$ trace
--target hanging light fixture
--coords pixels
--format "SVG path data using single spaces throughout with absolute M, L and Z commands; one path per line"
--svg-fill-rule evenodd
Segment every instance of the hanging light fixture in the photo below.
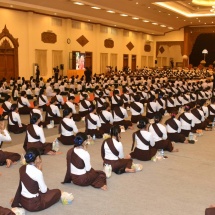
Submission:
M 211 6 L 215 5 L 215 0 L 192 0 L 192 3 L 197 5 L 206 6 Z

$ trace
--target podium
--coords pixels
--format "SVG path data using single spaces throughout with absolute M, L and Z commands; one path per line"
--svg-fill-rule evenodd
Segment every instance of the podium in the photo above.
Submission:
M 75 76 L 79 75 L 79 78 L 83 76 L 84 75 L 84 71 L 86 70 L 68 70 L 67 73 L 67 77 L 70 78 L 72 76 L 77 77 Z

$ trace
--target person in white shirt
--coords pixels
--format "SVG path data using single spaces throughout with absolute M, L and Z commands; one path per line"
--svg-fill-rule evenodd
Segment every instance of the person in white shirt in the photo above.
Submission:
M 54 122 L 54 124 L 58 124 L 60 123 L 62 119 L 59 108 L 56 106 L 57 102 L 56 97 L 52 97 L 51 102 L 50 100 L 50 104 L 51 105 L 47 106 L 46 111 L 45 121 L 49 122 L 53 120 Z
M 113 125 L 113 117 L 111 113 L 110 112 L 110 107 L 109 103 L 105 102 L 102 107 L 102 109 L 100 113 L 99 114 L 99 118 L 101 123 L 101 127 L 99 129 L 102 134 L 106 133 L 108 134 L 110 133 L 110 129 Z
M 56 95 L 56 93 L 54 93 L 52 87 L 51 86 L 47 86 L 46 89 L 46 94 L 48 97 L 52 97 Z
M 26 131 L 26 125 L 22 124 L 20 116 L 18 112 L 18 109 L 17 104 L 12 104 L 10 109 L 11 111 L 8 115 L 8 131 L 13 132 L 15 134 L 17 134 L 22 133 Z
M 12 164 L 16 164 L 17 161 L 20 160 L 21 156 L 17 153 L 5 151 L 2 151 L 2 146 L 3 142 L 10 142 L 12 140 L 10 135 L 9 133 L 5 128 L 5 126 L 4 121 L 0 121 L 0 166 L 6 165 L 6 167 L 10 167 Z
M 97 129 L 101 127 L 100 119 L 99 119 L 98 115 L 94 114 L 96 113 L 95 105 L 93 104 L 91 104 L 91 105 L 88 110 L 89 110 L 89 114 L 85 116 L 85 129 L 86 127 L 85 132 L 86 134 L 91 136 L 91 137 L 95 136 L 97 138 L 102 138 L 102 136 L 101 132 Z
M 167 132 L 165 126 L 160 123 L 161 119 L 162 119 L 162 115 L 159 113 L 157 113 L 154 118 L 154 123 L 149 126 L 149 132 L 151 132 L 153 136 L 153 138 L 155 142 L 155 147 L 158 149 L 162 149 L 171 152 L 178 152 L 178 149 L 174 149 L 174 147 L 171 141 L 167 139 Z
M 132 124 L 133 123 L 129 120 L 125 120 L 125 118 L 128 118 L 128 114 L 126 109 L 123 106 L 123 101 L 120 99 L 118 102 L 117 107 L 116 105 L 113 111 L 113 118 L 114 122 L 113 125 L 124 126 L 125 130 L 129 129 L 127 128 L 133 129 Z
M 96 100 L 95 98 L 96 106 L 96 112 L 99 114 L 102 109 L 103 104 L 106 102 L 105 98 L 103 98 L 103 92 L 101 91 L 99 92 L 99 96 Z
M 143 111 L 144 113 L 144 108 L 142 103 L 140 103 L 140 95 L 138 94 L 134 96 L 134 103 L 133 101 L 130 105 L 131 117 L 131 122 L 133 123 L 137 123 L 142 117 Z
M 65 89 L 65 87 L 66 81 L 65 83 L 63 82 L 62 81 L 60 87 L 59 85 L 60 95 L 67 95 L 67 93 Z
M 64 100 L 62 96 L 61 94 L 60 96 L 60 91 L 58 88 L 56 91 L 56 96 L 55 96 L 57 100 L 57 104 L 56 105 L 61 109 L 62 108 L 64 104 Z
M 143 161 L 146 161 L 151 160 L 152 157 L 157 153 L 157 149 L 153 146 L 155 146 L 155 143 L 152 134 L 148 131 L 149 121 L 148 123 L 148 118 L 144 117 L 141 117 L 143 118 L 139 120 L 137 126 L 140 130 L 136 132 L 134 132 L 132 136 L 133 142 L 130 155 L 126 156 L 129 158 L 136 159 Z M 134 149 L 135 143 L 136 141 L 136 146 Z
M 62 135 L 57 139 L 64 145 L 74 145 L 74 140 L 75 136 L 74 133 L 78 133 L 78 129 L 75 123 L 72 118 L 72 113 L 73 115 L 72 109 L 68 108 L 63 110 L 63 118 L 59 126 L 59 133 Z
M 91 105 L 93 103 L 88 100 L 90 99 L 88 95 L 89 94 L 83 94 L 84 99 L 82 100 L 80 100 L 79 107 L 79 114 L 81 117 L 85 117 L 89 112 L 89 108 Z
M 39 93 L 38 99 L 38 103 L 39 107 L 40 108 L 44 111 L 46 111 L 46 108 L 49 102 L 47 96 L 46 97 L 44 89 L 41 89 Z
M 32 108 L 29 106 L 31 106 L 28 99 L 26 98 L 27 96 L 25 91 L 23 91 L 22 90 L 21 95 L 18 99 L 17 101 L 19 112 L 19 114 L 28 115 L 30 112 Z
M 27 84 L 26 89 L 26 94 L 28 99 L 33 99 L 33 94 L 31 90 L 31 88 L 29 84 Z
M 102 171 L 94 170 L 91 165 L 90 160 L 90 155 L 86 149 L 86 145 L 87 135 L 82 132 L 78 132 L 74 140 L 74 148 L 71 148 L 67 153 L 67 171 L 63 182 L 61 183 L 71 183 L 71 181 L 75 184 L 81 186 L 87 186 L 91 185 L 92 187 L 99 188 L 105 191 L 107 190 L 107 186 L 106 177 L 105 173 Z
M 11 97 L 12 96 L 8 95 L 5 97 L 5 101 L 2 105 L 3 112 L 2 115 L 2 118 L 3 116 L 6 120 L 8 116 L 8 115 L 10 112 L 11 105 L 12 105 L 11 101 Z
M 41 115 L 38 113 L 32 113 L 31 119 L 30 120 L 30 124 L 27 126 L 26 131 L 26 135 L 23 147 L 25 150 L 26 151 L 30 148 L 37 148 L 40 152 L 40 154 L 47 154 L 54 155 L 55 153 L 52 149 L 52 143 L 46 143 L 46 141 L 44 133 L 42 126 L 40 128 L 39 124 L 41 121 Z
M 148 100 L 146 108 L 146 116 L 148 119 L 152 119 L 157 112 L 157 105 L 156 100 L 154 95 L 151 95 L 151 96 Z
M 14 207 L 22 207 L 27 210 L 33 212 L 40 211 L 45 209 L 51 206 L 59 201 L 61 196 L 61 191 L 58 189 L 48 189 L 48 188 L 44 180 L 44 179 L 42 171 L 42 161 L 40 156 L 40 152 L 35 148 L 31 148 L 26 152 L 25 156 L 25 160 L 27 164 L 22 166 L 19 171 L 20 175 L 20 182 L 14 199 L 11 206 Z
M 17 100 L 19 96 L 18 92 L 17 87 L 15 84 L 12 91 L 12 95 L 13 101 L 17 101 Z
M 110 131 L 111 138 L 109 138 L 105 140 L 104 141 L 101 148 L 101 153 L 103 161 L 104 164 L 108 164 L 112 166 L 112 171 L 116 173 L 117 174 L 121 174 L 125 172 L 130 173 L 134 173 L 135 171 L 136 170 L 132 168 L 132 159 L 125 159 L 124 157 L 123 146 L 121 142 L 120 141 L 120 133 L 121 131 L 119 126 L 113 126 Z
M 173 111 L 170 115 L 171 115 L 171 118 L 167 120 L 166 120 L 165 124 L 166 124 L 167 135 L 167 139 L 171 141 L 183 143 L 188 143 L 188 139 L 187 141 L 186 138 L 184 134 L 181 134 L 181 123 L 176 117 L 177 113 L 178 113 L 177 111 Z

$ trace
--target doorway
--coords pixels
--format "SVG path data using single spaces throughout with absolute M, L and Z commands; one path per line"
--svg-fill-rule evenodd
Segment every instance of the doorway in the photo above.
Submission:
M 136 71 L 136 55 L 132 55 L 132 60 L 131 69 L 132 71 Z
M 128 54 L 123 54 L 123 70 L 128 68 L 129 59 Z

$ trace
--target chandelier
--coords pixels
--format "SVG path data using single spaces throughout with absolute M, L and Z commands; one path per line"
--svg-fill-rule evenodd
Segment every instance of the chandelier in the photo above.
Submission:
M 215 0 L 192 0 L 192 3 L 197 5 L 206 6 L 211 6 L 215 5 Z

